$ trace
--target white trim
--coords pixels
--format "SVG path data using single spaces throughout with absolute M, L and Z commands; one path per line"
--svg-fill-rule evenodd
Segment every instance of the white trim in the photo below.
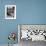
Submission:
M 18 43 L 20 43 L 20 25 L 18 25 Z

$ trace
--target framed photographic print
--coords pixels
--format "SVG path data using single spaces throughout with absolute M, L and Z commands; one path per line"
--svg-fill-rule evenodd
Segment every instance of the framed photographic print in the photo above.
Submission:
M 5 19 L 16 19 L 16 5 L 5 5 Z
M 18 27 L 18 42 L 22 42 L 20 41 L 24 40 L 28 41 L 26 40 L 37 41 L 46 41 L 46 25 L 44 24 L 19 24 Z

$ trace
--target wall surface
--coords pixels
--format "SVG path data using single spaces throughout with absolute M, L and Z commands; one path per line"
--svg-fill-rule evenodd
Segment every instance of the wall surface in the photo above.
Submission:
M 0 0 L 0 44 L 7 44 L 8 43 L 8 39 L 7 39 L 9 32 L 16 32 L 16 35 L 18 31 L 17 28 L 17 24 L 46 24 L 46 0 Z M 6 20 L 5 17 L 5 5 L 9 5 L 7 4 L 16 4 L 16 20 Z M 16 38 L 16 44 L 18 42 Z

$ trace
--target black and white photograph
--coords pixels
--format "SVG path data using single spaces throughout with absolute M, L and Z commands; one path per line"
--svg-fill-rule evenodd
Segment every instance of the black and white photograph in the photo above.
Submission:
M 41 46 L 42 44 L 43 46 L 42 42 L 43 44 L 45 42 L 46 44 L 46 25 L 35 25 L 31 24 L 33 25 L 29 24 L 19 24 L 18 27 L 18 41 L 20 46 L 32 46 L 33 45 L 34 46 L 34 44 L 39 45 L 40 45 L 41 42 Z
M 16 19 L 16 5 L 5 5 L 5 19 Z

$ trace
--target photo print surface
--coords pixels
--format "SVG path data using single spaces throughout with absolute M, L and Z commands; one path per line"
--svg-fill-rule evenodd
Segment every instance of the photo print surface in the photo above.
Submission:
M 16 19 L 16 5 L 5 5 L 5 19 Z
M 18 25 L 18 31 L 20 31 L 20 42 L 21 40 L 31 40 L 31 41 L 46 41 L 46 25 L 30 25 L 30 24 L 22 24 L 22 25 L 20 24 L 20 25 Z M 20 29 L 19 29 L 20 28 Z M 19 32 L 18 33 L 19 33 Z

